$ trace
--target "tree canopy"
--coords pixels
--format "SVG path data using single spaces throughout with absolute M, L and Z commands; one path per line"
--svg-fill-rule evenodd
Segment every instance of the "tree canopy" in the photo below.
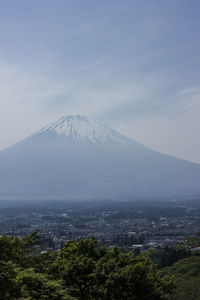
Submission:
M 39 242 L 39 236 L 37 232 L 24 238 L 12 238 L 4 235 L 0 237 L 0 249 L 1 253 L 0 268 L 0 300 L 12 299 L 13 300 L 21 299 L 26 300 L 44 299 L 53 300 L 87 300 L 146 300 L 153 300 L 170 299 L 170 295 L 174 286 L 174 277 L 169 275 L 162 275 L 149 258 L 142 255 L 136 256 L 131 252 L 125 252 L 117 247 L 110 249 L 103 247 L 99 247 L 97 240 L 94 238 L 77 241 L 71 241 L 65 244 L 61 250 L 41 253 L 38 247 L 34 246 Z

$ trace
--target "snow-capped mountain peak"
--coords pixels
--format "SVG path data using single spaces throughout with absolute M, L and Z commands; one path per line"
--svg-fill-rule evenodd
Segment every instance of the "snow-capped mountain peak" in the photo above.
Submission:
M 68 116 L 62 116 L 59 120 L 55 122 L 50 124 L 39 131 L 39 133 L 45 133 L 52 132 L 57 134 L 65 138 L 70 138 L 78 141 L 104 145 L 111 144 L 125 144 L 131 140 L 108 127 L 104 125 L 98 123 L 91 120 L 87 117 L 82 115 L 70 115 Z
M 200 166 L 192 163 L 168 156 L 154 151 L 116 132 L 108 127 L 95 122 L 84 116 L 74 115 L 63 117 L 8 149 L 0 152 L 0 199 L 54 199 L 64 200 L 71 199 L 117 199 L 134 199 L 134 197 L 161 197 L 189 195 L 200 195 Z

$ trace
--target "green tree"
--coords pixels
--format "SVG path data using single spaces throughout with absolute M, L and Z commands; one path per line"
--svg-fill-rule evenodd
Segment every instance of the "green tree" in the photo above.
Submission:
M 11 263 L 13 262 L 8 262 L 0 261 L 0 300 L 14 300 L 19 298 L 21 294 L 21 288 L 16 279 L 17 272 L 15 266 Z
M 31 254 L 35 253 L 38 249 L 38 248 L 33 246 L 39 241 L 39 236 L 38 231 L 34 231 L 32 234 L 27 236 L 23 238 L 14 237 L 14 238 L 4 235 L 0 236 L 0 246 L 1 260 L 6 261 L 12 261 L 13 263 L 20 264 L 26 264 L 28 263 L 27 259 L 31 258 Z
M 196 300 L 200 299 L 199 293 L 200 291 L 200 257 L 194 255 L 190 257 L 180 260 L 172 266 L 161 270 L 161 272 L 165 272 L 167 274 L 173 274 L 176 276 L 177 282 L 177 286 L 172 295 L 172 299 L 175 300 Z
M 103 247 L 99 247 L 95 238 L 78 241 L 71 241 L 65 244 L 63 248 L 57 253 L 54 251 L 45 252 L 41 254 L 38 246 L 39 233 L 35 232 L 24 238 L 1 236 L 0 241 L 1 260 L 0 265 L 0 300 L 69 300 L 73 299 L 82 300 L 148 300 L 153 300 L 170 299 L 170 294 L 174 285 L 174 281 L 173 277 L 161 274 L 149 258 L 141 255 L 135 257 L 132 252 L 125 252 L 117 247 L 110 249 Z
M 196 235 L 191 235 L 186 237 L 186 241 L 184 242 L 182 242 L 179 244 L 179 248 L 183 248 L 188 250 L 192 248 L 195 248 L 200 246 L 200 232 L 196 233 Z
M 30 268 L 22 271 L 17 274 L 16 280 L 21 287 L 22 298 L 28 299 L 31 300 L 44 300 L 42 299 L 51 300 L 70 300 L 74 299 L 72 297 L 67 295 L 67 291 L 63 288 L 61 280 L 53 280 L 49 279 L 48 275 L 40 273 L 35 273 L 34 269 Z
M 170 293 L 174 286 L 173 277 L 165 276 L 161 276 L 156 268 L 152 263 L 150 259 L 140 255 L 136 257 L 130 252 L 126 253 L 117 247 L 109 250 L 103 247 L 98 247 L 96 239 L 87 239 L 77 242 L 71 241 L 63 246 L 58 255 L 55 265 L 58 273 L 65 282 L 65 284 L 69 289 L 70 294 L 82 300 L 88 299 L 105 300 L 123 300 L 146 299 L 151 300 L 170 299 Z
M 94 286 L 96 280 L 94 275 L 96 267 L 96 262 L 99 257 L 99 250 L 97 247 L 97 243 L 96 239 L 92 238 L 93 239 L 88 239 L 82 240 L 78 242 L 71 241 L 64 245 L 64 247 L 59 251 L 56 263 L 56 265 L 58 272 L 61 276 L 70 290 L 72 295 L 80 297 L 80 299 L 90 299 L 91 290 Z

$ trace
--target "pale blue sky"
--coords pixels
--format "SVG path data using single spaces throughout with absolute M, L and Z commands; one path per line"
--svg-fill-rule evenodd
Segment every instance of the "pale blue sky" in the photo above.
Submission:
M 200 163 L 200 142 L 199 138 L 200 116 L 200 1 L 196 0 L 40 0 L 0 0 L 0 150 L 7 147 L 61 116 L 74 113 L 85 114 L 114 128 L 142 143 L 156 150 Z

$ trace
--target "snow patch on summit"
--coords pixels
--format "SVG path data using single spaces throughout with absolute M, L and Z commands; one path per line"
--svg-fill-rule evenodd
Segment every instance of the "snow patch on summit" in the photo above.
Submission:
M 87 142 L 104 145 L 109 144 L 125 144 L 130 143 L 131 140 L 127 137 L 122 135 L 108 127 L 104 125 L 100 124 L 88 119 L 87 117 L 80 115 L 69 115 L 71 116 L 61 118 L 56 122 L 49 125 L 42 129 L 41 129 L 39 133 L 49 132 L 56 132 L 60 136 L 64 137 L 69 138 L 83 142 Z

